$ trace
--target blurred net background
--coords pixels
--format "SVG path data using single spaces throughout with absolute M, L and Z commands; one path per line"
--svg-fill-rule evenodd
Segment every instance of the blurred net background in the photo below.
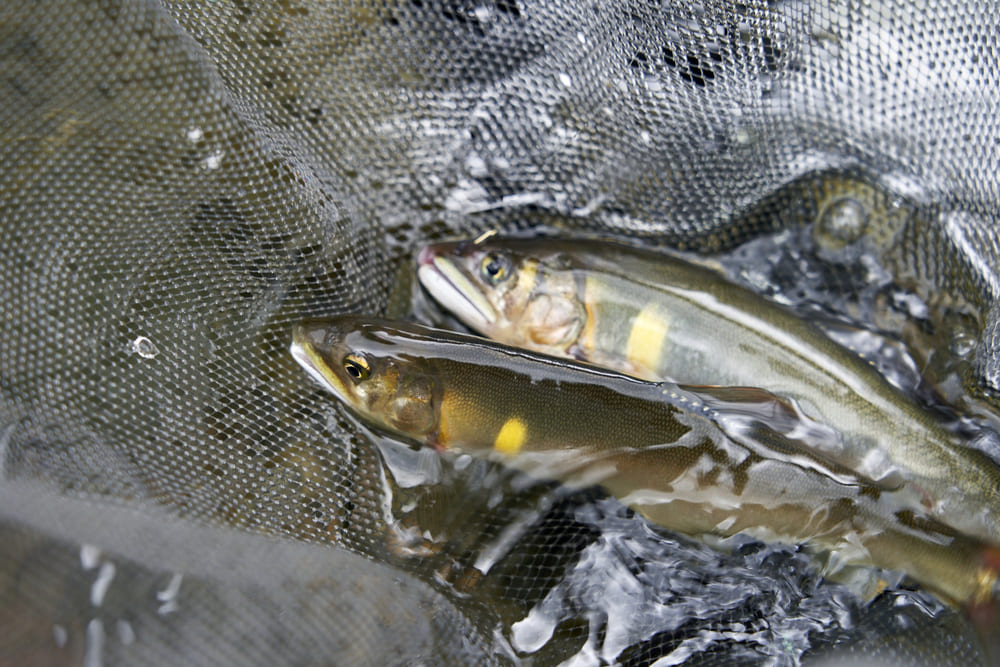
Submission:
M 732 251 L 742 242 L 804 231 L 812 262 L 784 251 L 729 255 L 731 273 L 788 303 L 818 302 L 832 314 L 919 336 L 949 398 L 980 415 L 1000 384 L 997 217 L 1000 12 L 994 2 L 718 1 L 348 0 L 341 2 L 8 2 L 0 8 L 0 664 L 630 664 L 790 664 L 831 659 L 892 664 L 973 664 L 986 659 L 963 616 L 918 593 L 898 589 L 868 604 L 815 576 L 801 552 L 747 543 L 728 556 L 658 532 L 597 492 L 572 493 L 481 462 L 442 460 L 369 434 L 307 380 L 287 353 L 291 325 L 301 317 L 341 312 L 406 313 L 412 256 L 420 242 L 495 228 L 589 231 L 701 251 Z M 899 289 L 879 313 L 846 304 L 825 288 L 840 281 L 860 294 L 877 274 Z

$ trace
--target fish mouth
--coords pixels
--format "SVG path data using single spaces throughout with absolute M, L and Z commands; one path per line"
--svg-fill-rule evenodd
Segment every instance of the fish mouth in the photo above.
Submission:
M 446 257 L 439 256 L 429 247 L 424 247 L 418 255 L 418 277 L 422 285 L 433 298 L 468 326 L 481 332 L 493 326 L 499 320 L 499 314 L 473 281 L 469 279 L 457 264 Z
M 332 371 L 312 340 L 319 330 L 306 324 L 298 324 L 293 328 L 292 342 L 290 346 L 290 353 L 295 360 L 316 382 L 336 396 L 342 399 L 347 399 L 348 395 L 342 381 Z

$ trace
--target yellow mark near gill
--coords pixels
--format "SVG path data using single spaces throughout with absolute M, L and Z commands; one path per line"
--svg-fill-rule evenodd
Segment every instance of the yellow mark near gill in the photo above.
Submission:
M 668 330 L 668 322 L 659 315 L 655 306 L 651 304 L 642 309 L 634 320 L 626 347 L 626 358 L 637 366 L 655 371 L 658 369 L 664 343 Z
M 587 275 L 582 296 L 585 313 L 585 318 L 582 329 L 578 337 L 577 344 L 588 357 L 596 351 L 597 341 L 596 320 L 598 311 L 597 307 L 599 300 L 595 295 L 600 295 L 601 283 L 596 279 Z
M 998 574 L 994 569 L 987 567 L 979 567 L 976 573 L 976 591 L 973 596 L 973 600 L 975 604 L 986 604 L 991 598 L 997 584 Z
M 527 426 L 519 417 L 514 417 L 507 420 L 503 425 L 497 435 L 493 445 L 495 450 L 506 455 L 513 455 L 519 452 L 526 440 L 527 432 Z
M 535 289 L 539 276 L 538 267 L 540 263 L 536 260 L 528 260 L 522 265 L 518 277 L 518 288 L 526 294 L 530 294 Z

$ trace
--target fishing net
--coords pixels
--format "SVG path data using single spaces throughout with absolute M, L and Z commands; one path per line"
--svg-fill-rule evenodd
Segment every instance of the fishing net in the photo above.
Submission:
M 946 395 L 981 416 L 1000 383 L 997 216 L 1000 152 L 999 11 L 993 2 L 616 1 L 444 0 L 309 2 L 12 2 L 0 5 L 0 508 L 0 664 L 654 664 L 776 664 L 843 659 L 891 664 L 973 664 L 987 659 L 964 617 L 921 592 L 895 587 L 870 602 L 818 577 L 808 553 L 746 541 L 721 551 L 656 529 L 595 489 L 572 491 L 484 462 L 411 450 L 368 431 L 310 383 L 287 352 L 291 325 L 303 317 L 344 312 L 405 315 L 410 308 L 413 255 L 420 242 L 499 229 L 598 233 L 704 252 L 728 251 L 731 275 L 783 301 L 917 338 Z M 868 308 L 856 296 L 877 285 Z

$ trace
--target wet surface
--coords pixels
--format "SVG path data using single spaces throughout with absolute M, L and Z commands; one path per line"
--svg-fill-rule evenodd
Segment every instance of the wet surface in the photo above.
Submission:
M 585 544 L 544 596 L 521 617 L 510 619 L 504 633 L 516 655 L 579 661 L 618 660 L 625 664 L 649 664 L 663 657 L 668 665 L 690 660 L 692 664 L 735 663 L 822 664 L 830 654 L 847 661 L 866 654 L 874 660 L 924 660 L 937 655 L 944 663 L 983 660 L 976 629 L 957 613 L 928 594 L 907 589 L 897 577 L 887 576 L 891 589 L 871 600 L 859 598 L 849 588 L 820 579 L 814 559 L 800 550 L 754 542 L 724 545 L 721 552 L 650 526 L 609 497 L 574 507 L 572 525 L 587 524 L 588 530 L 567 531 Z M 834 340 L 871 362 L 892 384 L 941 417 L 948 427 L 999 461 L 991 408 L 968 395 L 957 376 L 969 360 L 958 354 L 942 365 L 944 379 L 927 363 L 928 352 L 953 332 L 936 329 L 932 308 L 911 289 L 898 286 L 869 245 L 856 243 L 855 224 L 863 213 L 848 199 L 828 209 L 825 232 L 836 237 L 836 243 L 817 239 L 817 231 L 808 227 L 762 237 L 710 259 L 731 277 L 817 323 Z M 419 321 L 461 331 L 466 328 L 436 306 L 419 287 L 411 288 L 413 316 Z M 558 524 L 557 535 L 565 531 L 564 514 L 557 520 L 539 518 L 532 531 Z M 630 604 L 635 613 L 630 623 L 613 623 Z M 957 406 L 978 405 L 976 415 L 961 411 Z M 578 637 L 559 649 L 563 636 Z M 776 613 L 793 608 L 802 613 Z

